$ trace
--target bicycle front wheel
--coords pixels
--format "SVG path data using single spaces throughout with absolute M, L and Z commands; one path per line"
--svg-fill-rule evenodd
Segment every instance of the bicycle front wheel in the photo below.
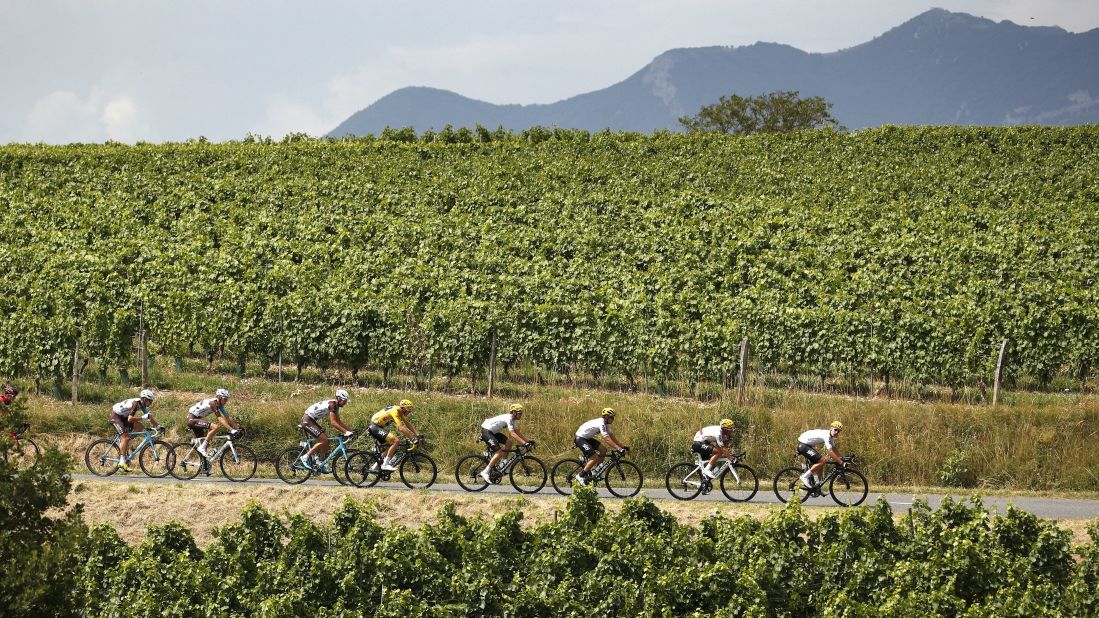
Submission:
M 301 447 L 290 447 L 281 452 L 275 462 L 276 472 L 280 479 L 289 484 L 301 484 L 312 475 L 312 470 L 304 466 L 300 461 L 300 457 L 304 452 Z
M 339 453 L 331 460 L 330 464 L 333 478 L 341 485 L 348 485 L 349 483 L 345 473 L 350 455 L 357 451 L 343 452 Z
M 222 454 L 219 461 L 219 466 L 224 476 L 233 482 L 243 482 L 248 480 L 255 474 L 258 463 L 256 455 L 249 447 L 234 444 L 231 449 L 226 449 Z M 177 459 L 177 466 L 180 464 Z
M 868 484 L 864 474 L 852 468 L 839 470 L 829 483 L 829 491 L 834 501 L 842 506 L 857 506 L 865 500 L 868 494 Z
M 643 477 L 640 468 L 631 462 L 627 461 L 618 461 L 606 470 L 604 478 L 605 485 L 612 495 L 622 498 L 632 497 L 640 491 L 643 483 Z
M 144 447 L 139 456 L 139 466 L 146 475 L 153 478 L 163 478 L 168 476 L 174 466 L 174 455 L 172 445 L 161 440 L 156 440 Z
M 356 487 L 371 487 L 378 483 L 380 476 L 380 461 L 372 452 L 358 451 L 351 454 L 346 463 L 345 469 L 346 477 L 351 484 Z
M 509 475 L 512 486 L 521 493 L 528 494 L 538 493 L 545 485 L 547 478 L 547 471 L 544 463 L 539 459 L 533 456 L 526 456 L 511 465 Z
M 673 497 L 679 500 L 691 500 L 699 494 L 702 488 L 702 481 L 700 473 L 696 473 L 699 465 L 685 462 L 672 466 L 667 473 L 665 479 L 666 488 Z
M 33 440 L 28 438 L 20 439 L 18 447 L 13 446 L 4 457 L 7 462 L 15 471 L 26 471 L 32 469 L 37 463 L 39 455 L 39 448 Z
M 470 454 L 460 459 L 455 470 L 455 475 L 457 483 L 465 490 L 471 492 L 478 492 L 483 490 L 489 486 L 480 475 L 486 466 L 488 461 L 484 456 L 477 454 Z
M 198 452 L 195 446 L 186 442 L 173 445 L 173 453 L 175 464 L 171 470 L 171 475 L 175 478 L 181 480 L 189 480 L 194 478 L 202 470 L 203 462 L 203 458 Z
M 409 454 L 400 464 L 400 476 L 403 483 L 410 488 L 429 488 L 437 478 L 437 467 L 435 463 L 430 457 L 422 453 L 414 452 Z
M 773 489 L 776 496 L 782 503 L 787 503 L 797 494 L 803 502 L 808 497 L 809 489 L 803 486 L 800 477 L 803 472 L 802 467 L 793 466 L 782 469 L 774 476 Z
M 563 496 L 569 496 L 572 492 L 573 484 L 583 467 L 583 463 L 577 459 L 568 459 L 557 462 L 553 467 L 551 475 L 551 481 L 555 490 Z
M 118 445 L 112 440 L 103 439 L 93 442 L 85 451 L 85 462 L 89 471 L 96 476 L 105 477 L 112 475 L 117 471 L 121 458 L 121 454 Z
M 737 463 L 733 465 L 720 476 L 719 484 L 722 492 L 730 501 L 739 502 L 746 502 L 752 499 L 758 492 L 759 482 L 756 472 L 749 466 Z

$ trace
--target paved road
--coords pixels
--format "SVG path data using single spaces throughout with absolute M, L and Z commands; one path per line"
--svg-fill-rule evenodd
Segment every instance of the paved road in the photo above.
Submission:
M 1059 520 L 1068 519 L 1091 519 L 1099 517 L 1099 500 L 1032 497 L 982 497 L 987 509 L 1004 512 L 1008 504 L 1043 518 Z M 883 496 L 896 513 L 907 511 L 916 499 L 925 499 L 932 508 L 937 508 L 947 494 L 883 494 L 870 492 L 865 504 L 872 504 Z M 173 478 L 154 479 L 138 474 L 102 478 L 85 474 L 72 474 L 74 480 L 94 482 L 147 483 L 184 483 Z M 769 486 L 765 487 L 761 479 L 760 490 L 750 504 L 778 504 L 777 500 Z M 665 489 L 643 488 L 642 493 L 655 500 L 673 500 Z M 240 485 L 216 476 L 207 478 L 201 477 L 185 483 Z M 836 507 L 830 498 L 812 498 L 805 505 L 811 508 Z M 728 502 L 720 492 L 716 490 L 710 494 L 698 496 L 694 501 L 711 502 Z M 466 493 L 456 484 L 439 483 L 431 487 L 432 491 Z M 247 483 L 290 487 L 277 478 L 254 478 Z M 519 495 L 509 486 L 493 486 L 480 493 Z M 311 479 L 305 483 L 310 486 L 340 486 L 336 481 Z M 549 485 L 536 495 L 546 497 L 560 497 Z M 380 483 L 376 488 L 389 489 L 407 489 L 403 485 L 394 483 Z M 604 497 L 611 498 L 607 490 L 603 489 L 598 492 Z M 950 496 L 958 499 L 965 499 L 966 495 L 957 494 Z M 348 489 L 352 491 L 368 492 L 372 489 Z

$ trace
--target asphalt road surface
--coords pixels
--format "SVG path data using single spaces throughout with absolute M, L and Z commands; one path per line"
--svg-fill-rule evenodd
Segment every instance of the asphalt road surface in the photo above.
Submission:
M 1093 519 L 1099 517 L 1099 500 L 1038 497 L 993 497 L 983 496 L 982 500 L 987 509 L 1004 513 L 1009 503 L 1016 508 L 1046 519 L 1063 520 Z M 239 485 L 218 476 L 199 477 L 189 481 L 180 481 L 171 477 L 156 479 L 137 473 L 123 476 L 99 477 L 86 474 L 72 474 L 74 480 L 93 482 L 150 483 L 189 483 Z M 883 496 L 896 514 L 907 511 L 916 499 L 923 499 L 933 508 L 937 508 L 947 494 L 885 494 L 870 492 L 863 505 L 872 505 Z M 748 504 L 779 504 L 770 486 L 770 479 L 761 479 L 759 492 Z M 665 489 L 646 487 L 640 492 L 654 500 L 675 500 Z M 358 489 L 348 486 L 348 491 L 368 493 L 374 489 L 399 489 L 409 491 L 404 485 L 397 483 L 380 483 L 373 488 Z M 429 491 L 466 493 L 459 485 L 450 483 L 436 482 Z M 813 508 L 838 506 L 828 496 L 806 500 L 805 506 Z M 694 502 L 729 502 L 717 488 L 709 494 L 696 497 Z M 480 493 L 519 495 L 509 484 L 491 486 Z M 252 478 L 247 484 L 288 486 L 277 478 Z M 337 482 L 327 477 L 307 480 L 305 485 L 340 487 Z M 547 481 L 547 486 L 535 495 L 545 497 L 560 497 Z M 600 497 L 614 499 L 605 488 L 599 490 Z M 949 495 L 956 499 L 966 499 L 970 495 L 961 493 Z

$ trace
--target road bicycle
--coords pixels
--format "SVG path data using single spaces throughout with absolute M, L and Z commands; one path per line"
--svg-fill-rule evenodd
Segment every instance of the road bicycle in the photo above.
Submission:
M 31 470 L 37 463 L 40 452 L 38 445 L 32 439 L 24 437 L 30 427 L 30 423 L 23 423 L 18 430 L 10 433 L 9 437 L 18 441 L 18 446 L 14 443 L 8 448 L 0 451 L 0 459 L 16 470 Z
M 437 477 L 437 466 L 435 461 L 423 451 L 422 443 L 424 439 L 422 435 L 418 441 L 410 442 L 404 438 L 399 439 L 398 450 L 395 454 L 394 465 L 398 470 L 383 470 L 381 464 L 388 446 L 375 440 L 374 449 L 356 452 L 347 462 L 347 475 L 351 484 L 357 487 L 371 487 L 382 481 L 389 481 L 394 471 L 398 472 L 402 483 L 411 489 L 431 487 Z
M 316 441 L 300 423 L 297 427 L 304 437 L 296 446 L 287 448 L 279 454 L 275 462 L 276 472 L 280 479 L 289 484 L 301 484 L 312 475 L 330 473 L 342 485 L 347 485 L 346 466 L 350 452 L 347 447 L 359 435 L 356 431 L 346 438 L 340 433 L 329 439 L 336 443 L 323 460 L 317 461 L 315 457 L 311 465 L 307 466 L 300 459 L 312 448 Z
M 193 438 L 188 442 L 177 443 L 172 447 L 175 464 L 171 471 L 172 476 L 181 480 L 189 480 L 204 472 L 208 477 L 211 473 L 211 463 L 217 461 L 224 476 L 231 481 L 238 482 L 248 481 L 255 473 L 257 468 L 257 457 L 252 449 L 236 442 L 244 436 L 244 429 L 237 429 L 225 435 L 216 435 L 212 440 L 221 440 L 222 444 L 212 451 L 208 450 L 208 456 L 203 456 L 198 449 L 198 445 L 204 438 Z
M 805 488 L 799 476 L 810 468 L 808 463 L 804 462 L 799 466 L 790 466 L 782 469 L 774 476 L 774 493 L 782 503 L 787 502 L 796 495 L 800 495 L 802 502 L 810 498 L 824 496 L 824 487 L 839 506 L 857 506 L 866 499 L 868 492 L 868 484 L 865 476 L 859 471 L 852 467 L 856 456 L 842 456 L 843 465 L 838 465 L 831 461 L 826 463 L 831 467 L 820 483 L 810 487 Z
M 515 454 L 500 461 L 489 474 L 492 484 L 499 484 L 507 475 L 512 486 L 521 493 L 533 494 L 538 492 L 545 486 L 548 476 L 545 464 L 539 459 L 529 454 L 536 444 L 532 441 L 525 445 L 517 445 L 514 449 L 504 449 L 505 454 Z M 459 460 L 455 469 L 456 480 L 464 490 L 472 492 L 482 491 L 489 486 L 481 475 L 490 460 L 491 454 L 485 452 L 466 455 Z
M 696 455 L 695 463 L 685 462 L 673 465 L 668 471 L 665 478 L 666 488 L 673 497 L 680 500 L 691 500 L 700 494 L 705 495 L 711 493 L 715 480 L 722 492 L 730 501 L 743 502 L 751 500 L 758 492 L 759 482 L 757 474 L 753 468 L 741 462 L 746 453 L 740 452 L 719 459 L 713 468 L 714 478 L 709 478 L 702 473 L 703 468 L 708 460 Z
M 148 476 L 154 478 L 162 478 L 169 475 L 174 465 L 174 457 L 171 444 L 159 439 L 163 432 L 162 427 L 158 427 L 137 432 L 127 432 L 131 439 L 140 436 L 141 440 L 126 457 L 121 456 L 120 447 L 121 435 L 117 435 L 112 439 L 102 439 L 94 441 L 87 447 L 84 458 L 87 467 L 92 474 L 104 477 L 117 473 L 121 464 L 128 464 L 136 458 L 142 471 Z
M 612 495 L 622 498 L 634 496 L 639 492 L 643 483 L 643 476 L 639 466 L 623 459 L 628 449 L 609 451 L 603 460 L 591 470 L 589 483 L 593 485 L 602 480 Z M 551 477 L 554 488 L 560 495 L 569 496 L 572 492 L 573 482 L 588 460 L 585 456 L 581 459 L 567 459 L 559 461 L 554 465 Z

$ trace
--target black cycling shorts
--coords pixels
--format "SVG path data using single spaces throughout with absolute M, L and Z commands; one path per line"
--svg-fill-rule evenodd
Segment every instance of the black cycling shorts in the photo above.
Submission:
M 134 424 L 127 421 L 126 417 L 115 413 L 112 411 L 109 417 L 109 421 L 116 431 L 116 434 L 120 436 L 126 433 L 134 431 Z
M 804 443 L 799 443 L 797 450 L 798 454 L 803 456 L 812 464 L 818 463 L 823 456 L 815 450 L 812 446 Z
M 202 419 L 203 418 L 188 415 L 187 423 L 187 427 L 192 430 L 193 433 L 196 438 L 200 438 L 205 437 L 211 427 L 211 423 Z
M 708 459 L 713 456 L 714 448 L 710 443 L 703 441 L 694 441 L 691 447 L 691 451 L 699 454 L 704 459 Z
M 300 424 L 306 432 L 314 438 L 317 438 L 325 432 L 316 421 L 316 420 L 306 414 L 301 419 Z
M 590 457 L 597 453 L 600 445 L 598 441 L 592 438 L 584 438 L 577 435 L 574 440 L 574 445 L 581 450 L 585 457 Z
M 366 431 L 380 444 L 385 444 L 387 440 L 389 433 L 384 427 L 375 423 L 371 423 Z
M 480 439 L 486 443 L 490 453 L 494 453 L 505 445 L 506 445 L 507 439 L 502 433 L 496 433 L 482 426 Z

